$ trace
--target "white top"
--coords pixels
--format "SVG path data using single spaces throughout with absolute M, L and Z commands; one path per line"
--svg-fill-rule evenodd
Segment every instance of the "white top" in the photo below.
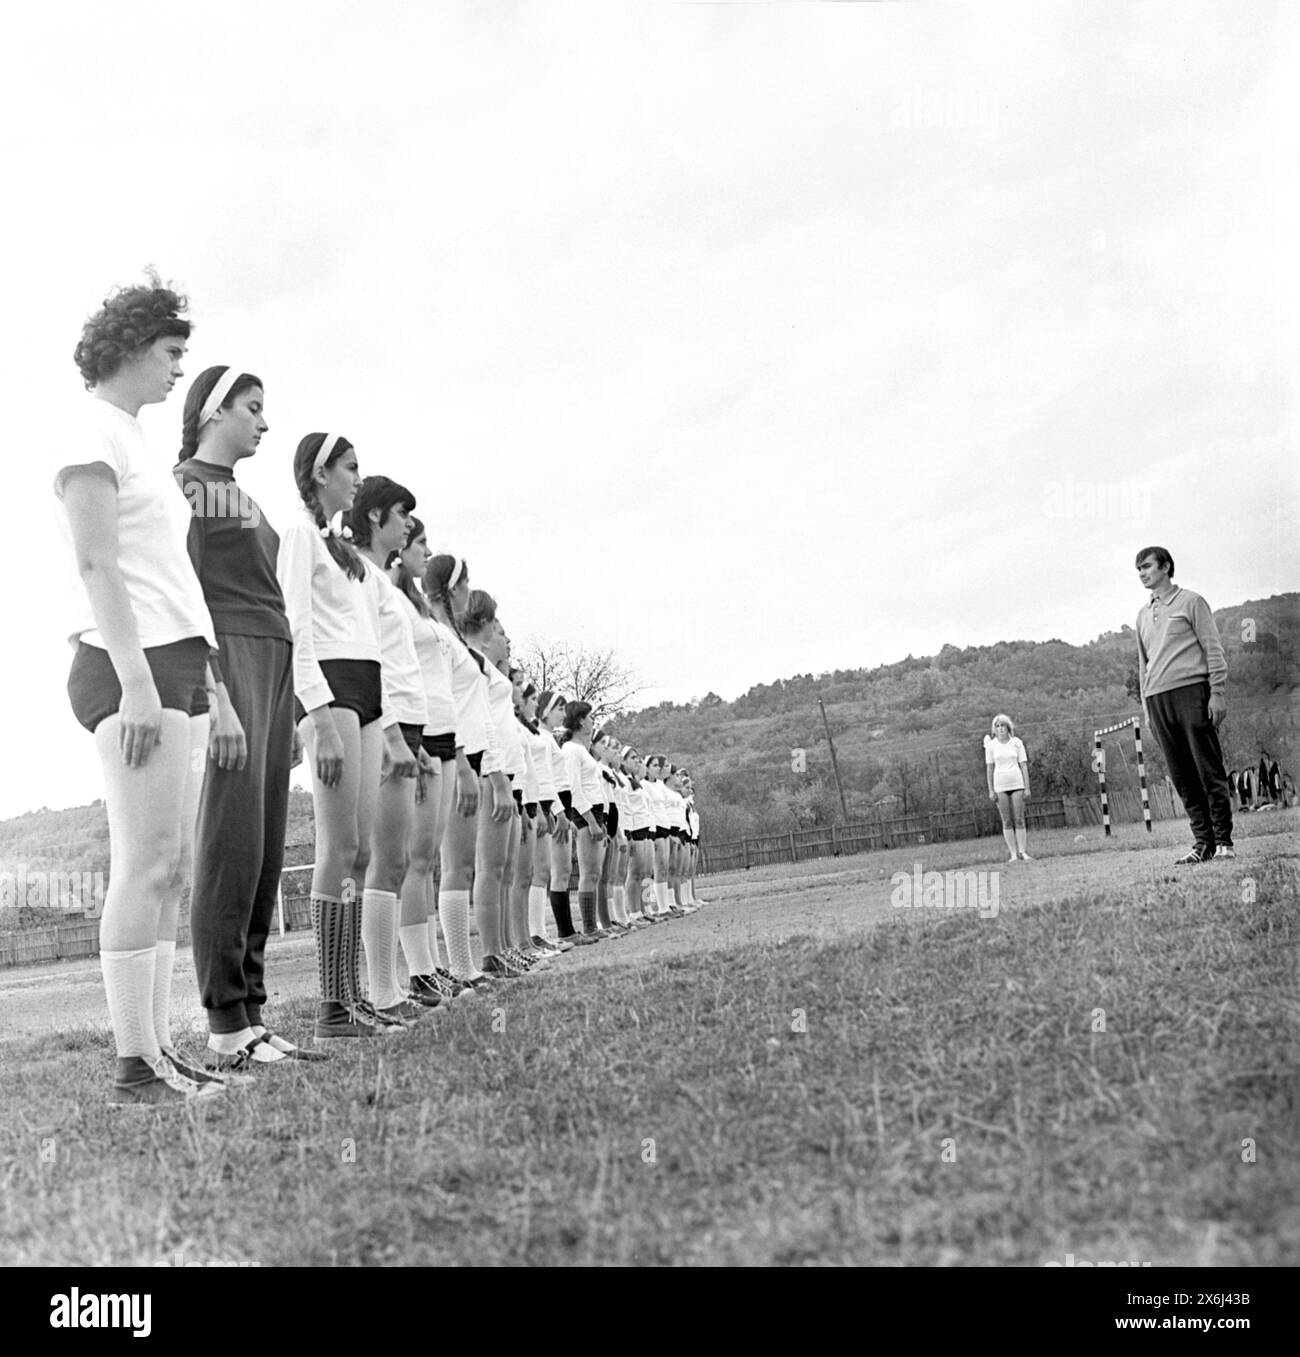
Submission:
M 603 788 L 598 765 L 588 750 L 574 740 L 569 740 L 561 747 L 571 787 L 573 809 L 580 815 L 585 815 L 596 805 L 603 805 Z
M 423 675 L 416 647 L 409 603 L 382 570 L 367 561 L 367 573 L 375 575 L 379 601 L 379 617 L 383 675 L 387 701 L 400 723 L 418 725 L 423 730 L 427 723 L 427 705 Z
M 202 590 L 186 547 L 192 511 L 169 466 L 151 453 L 138 420 L 105 400 L 93 398 L 80 402 L 68 446 L 59 453 L 65 460 L 54 481 L 55 494 L 62 502 L 67 471 L 80 465 L 105 464 L 115 477 L 118 521 L 118 560 L 142 648 L 153 648 L 200 636 L 215 648 L 215 632 Z M 70 642 L 74 647 L 79 640 L 102 649 L 107 647 L 96 625 L 88 594 L 76 566 L 76 551 L 65 512 L 59 516 L 69 568 Z
M 513 684 L 490 661 L 486 665 L 489 720 L 495 738 L 489 745 L 481 770 L 485 774 L 498 771 L 520 778 L 526 772 L 526 762 L 520 737 L 524 732 L 514 712 L 513 701 Z
M 420 612 L 401 590 L 395 591 L 404 602 L 411 621 L 415 648 L 423 680 L 428 717 L 424 733 L 431 736 L 454 733 L 456 729 L 456 708 L 452 685 L 452 651 L 457 639 L 448 629 Z
M 555 732 L 543 730 L 542 734 L 551 741 L 553 774 L 557 791 L 572 791 L 568 769 L 568 765 L 561 746 Z
M 650 824 L 655 827 L 669 828 L 672 824 L 667 798 L 670 790 L 660 781 L 647 780 L 644 784 L 647 796 Z
M 334 696 L 319 664 L 324 660 L 342 659 L 382 661 L 379 616 L 379 593 L 372 576 L 377 573 L 374 566 L 365 562 L 366 579 L 354 580 L 331 556 L 311 511 L 301 504 L 282 535 L 276 568 L 293 637 L 294 692 L 307 712 L 329 704 Z M 397 719 L 389 707 L 385 696 L 382 726 L 392 725 Z
M 1011 791 L 1025 788 L 1025 783 L 1019 765 L 1028 762 L 1024 745 L 1019 738 L 1013 736 L 1004 742 L 991 736 L 985 739 L 986 764 L 994 767 L 994 791 Z
M 638 787 L 629 786 L 627 793 L 628 819 L 628 829 L 635 830 L 650 827 L 649 803 L 645 781 Z
M 549 734 L 541 731 L 535 734 L 521 726 L 527 765 L 525 780 L 525 801 L 530 802 L 553 801 L 557 799 L 552 756 L 554 742 Z
M 488 718 L 487 683 L 476 658 L 460 638 L 444 626 L 443 631 L 448 640 L 450 651 L 452 690 L 455 707 L 455 721 L 456 743 L 467 756 L 486 751 L 496 741 Z
M 685 800 L 678 792 L 660 783 L 665 799 L 665 808 L 668 819 L 664 822 L 670 828 L 685 829 Z

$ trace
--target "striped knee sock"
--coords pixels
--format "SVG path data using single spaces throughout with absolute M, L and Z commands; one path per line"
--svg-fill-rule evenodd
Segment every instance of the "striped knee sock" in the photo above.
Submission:
M 397 1004 L 401 998 L 396 979 L 398 911 L 398 899 L 395 893 L 365 888 L 362 895 L 360 928 L 365 949 L 370 1001 L 378 1008 L 390 1008 Z
M 347 982 L 344 965 L 345 955 L 345 926 L 343 902 L 334 897 L 312 894 L 310 901 L 311 922 L 316 944 L 320 992 L 323 1002 L 347 1003 Z
M 152 1061 L 161 1055 L 153 1020 L 153 1000 L 156 947 L 128 951 L 101 951 L 100 956 L 106 996 L 118 1058 L 137 1056 Z
M 588 933 L 594 933 L 597 928 L 597 891 L 578 891 L 578 900 L 583 926 L 583 932 Z
M 476 974 L 472 958 L 469 930 L 469 912 L 470 892 L 466 890 L 447 890 L 439 892 L 438 903 L 447 948 L 449 969 L 453 975 L 460 979 L 465 979 Z

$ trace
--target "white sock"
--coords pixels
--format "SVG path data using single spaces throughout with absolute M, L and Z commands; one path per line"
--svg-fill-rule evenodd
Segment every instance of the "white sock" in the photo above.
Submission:
M 400 926 L 398 931 L 400 943 L 410 976 L 427 975 L 433 972 L 436 968 L 430 945 L 430 934 L 432 930 L 427 922 Z
M 364 889 L 362 897 L 361 935 L 366 958 L 370 1002 L 377 1008 L 384 1009 L 394 1006 L 402 999 L 396 981 L 397 930 L 399 917 L 397 896 L 392 892 Z
M 434 963 L 435 970 L 443 969 L 444 965 L 439 942 L 439 922 L 437 904 L 435 900 L 434 907 L 427 922 L 428 943 Z
M 151 1062 L 157 1060 L 161 1054 L 154 1027 L 153 1012 L 154 974 L 156 962 L 156 946 L 129 951 L 101 951 L 100 956 L 107 1003 L 119 1057 L 139 1056 Z
M 625 887 L 621 885 L 613 885 L 610 894 L 610 910 L 615 920 L 621 924 L 626 925 L 628 921 L 624 905 Z
M 440 890 L 438 899 L 439 911 L 443 926 L 448 956 L 449 970 L 456 978 L 465 979 L 477 974 L 472 958 L 469 931 L 469 914 L 470 894 L 468 890 Z
M 657 912 L 661 914 L 667 914 L 669 909 L 668 900 L 669 887 L 667 882 L 655 881 L 654 888 L 657 904 Z
M 546 937 L 546 928 L 545 923 L 547 899 L 547 892 L 545 887 L 539 886 L 530 886 L 528 900 L 528 913 L 529 933 L 530 937 Z
M 176 940 L 159 940 L 156 945 L 156 959 L 153 982 L 152 1005 L 154 1032 L 160 1047 L 172 1048 L 174 1044 L 171 1038 L 170 1019 L 170 999 L 176 949 Z

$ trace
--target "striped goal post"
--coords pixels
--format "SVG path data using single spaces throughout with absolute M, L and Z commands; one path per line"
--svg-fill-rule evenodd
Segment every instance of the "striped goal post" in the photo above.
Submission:
M 1135 716 L 1116 724 L 1094 731 L 1094 742 L 1093 766 L 1098 776 L 1103 824 L 1106 838 L 1111 836 L 1111 824 L 1105 774 L 1105 754 L 1102 742 L 1104 736 L 1132 727 L 1134 732 L 1143 816 L 1146 832 L 1152 833 L 1152 827 L 1139 718 Z

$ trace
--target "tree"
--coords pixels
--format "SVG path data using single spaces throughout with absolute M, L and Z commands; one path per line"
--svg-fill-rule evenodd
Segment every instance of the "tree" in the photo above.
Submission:
M 612 650 L 603 650 L 562 642 L 549 642 L 532 639 L 514 656 L 539 689 L 549 689 L 561 694 L 567 699 L 591 703 L 597 724 L 628 714 L 632 700 L 645 688 L 638 676 L 618 662 Z

